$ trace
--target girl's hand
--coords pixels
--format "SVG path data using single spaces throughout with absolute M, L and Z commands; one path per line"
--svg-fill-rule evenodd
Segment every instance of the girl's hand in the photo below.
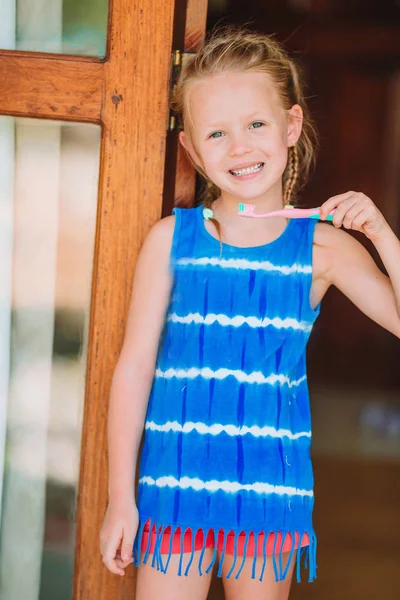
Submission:
M 320 214 L 323 221 L 333 209 L 335 211 L 332 221 L 335 227 L 339 228 L 342 226 L 350 230 L 360 231 L 373 241 L 377 241 L 383 234 L 391 231 L 390 227 L 381 213 L 369 197 L 360 192 L 349 191 L 329 198 L 321 207 Z
M 100 535 L 100 546 L 103 562 L 112 573 L 123 576 L 125 573 L 124 569 L 133 561 L 132 553 L 133 545 L 139 521 L 137 508 L 133 502 L 129 501 L 127 504 L 121 504 L 109 503 L 101 530 Z

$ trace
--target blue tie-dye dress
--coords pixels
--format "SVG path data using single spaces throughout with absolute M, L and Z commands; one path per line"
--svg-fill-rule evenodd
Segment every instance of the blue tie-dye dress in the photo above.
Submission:
M 140 543 L 146 521 L 158 528 L 153 564 L 163 571 L 166 567 L 159 551 L 163 533 L 170 526 L 173 533 L 179 527 L 183 536 L 185 529 L 209 531 L 251 535 L 275 533 L 309 535 L 310 545 L 297 552 L 297 578 L 300 578 L 300 555 L 309 563 L 309 582 L 316 577 L 316 538 L 313 528 L 313 474 L 310 456 L 311 424 L 306 369 L 306 345 L 319 309 L 313 310 L 309 302 L 312 279 L 312 249 L 315 220 L 290 220 L 283 234 L 273 242 L 262 246 L 244 248 L 223 244 L 221 253 L 220 243 L 205 228 L 201 207 L 190 209 L 174 209 L 175 225 L 171 256 L 174 281 L 164 329 L 161 339 L 145 423 L 145 437 L 141 455 L 138 491 L 139 526 L 134 546 L 134 561 L 137 566 L 143 558 Z M 282 564 L 273 556 L 276 580 L 284 578 Z

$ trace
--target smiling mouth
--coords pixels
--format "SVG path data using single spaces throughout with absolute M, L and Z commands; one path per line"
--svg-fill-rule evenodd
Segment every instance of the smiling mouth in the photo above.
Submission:
M 263 168 L 264 164 L 265 163 L 261 162 L 259 163 L 254 165 L 250 167 L 248 167 L 241 169 L 230 170 L 229 172 L 236 177 L 250 174 L 255 173 L 259 171 Z

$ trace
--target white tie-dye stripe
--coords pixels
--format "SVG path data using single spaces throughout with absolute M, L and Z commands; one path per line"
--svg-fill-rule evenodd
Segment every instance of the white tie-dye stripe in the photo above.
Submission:
M 312 329 L 312 324 L 307 322 L 303 322 L 293 318 L 286 318 L 284 319 L 277 317 L 271 319 L 267 318 L 260 319 L 253 316 L 246 317 L 241 315 L 237 315 L 231 318 L 224 314 L 215 314 L 211 313 L 203 316 L 199 313 L 190 313 L 184 316 L 180 316 L 175 313 L 168 315 L 168 320 L 176 323 L 189 324 L 193 323 L 198 324 L 211 325 L 216 322 L 222 326 L 228 326 L 239 327 L 245 324 L 253 328 L 266 327 L 271 326 L 277 329 L 290 329 L 301 330 L 309 333 Z
M 200 369 L 194 367 L 187 369 L 178 369 L 170 368 L 163 372 L 161 369 L 156 369 L 155 373 L 156 377 L 169 379 L 174 378 L 183 379 L 181 378 L 193 379 L 197 377 L 201 377 L 207 379 L 217 379 L 221 380 L 225 379 L 230 375 L 234 377 L 241 383 L 247 383 L 268 384 L 273 385 L 277 383 L 283 384 L 287 384 L 289 388 L 298 386 L 307 379 L 306 374 L 297 380 L 293 381 L 283 374 L 277 374 L 273 373 L 266 377 L 263 373 L 257 371 L 248 374 L 240 370 L 230 370 L 225 368 L 221 368 L 215 371 L 207 367 Z
M 258 482 L 251 484 L 242 484 L 238 482 L 212 480 L 208 481 L 204 481 L 198 478 L 183 477 L 179 480 L 172 476 L 165 476 L 155 479 L 148 476 L 143 476 L 139 481 L 140 484 L 154 485 L 158 487 L 166 487 L 186 489 L 190 488 L 196 491 L 206 490 L 212 492 L 223 491 L 229 493 L 236 493 L 242 491 L 254 492 L 258 494 L 271 494 L 295 496 L 306 496 L 313 497 L 313 490 L 308 490 L 298 489 L 294 487 L 278 485 L 277 486 L 266 483 Z
M 284 275 L 290 275 L 294 273 L 307 274 L 312 274 L 312 265 L 306 265 L 297 264 L 289 265 L 275 265 L 268 261 L 253 261 L 245 259 L 221 259 L 214 257 L 203 257 L 198 259 L 190 258 L 183 258 L 177 259 L 176 264 L 184 266 L 190 265 L 209 266 L 218 266 L 224 268 L 242 270 L 261 270 L 271 272 L 278 272 Z
M 214 424 L 209 426 L 201 422 L 187 422 L 183 425 L 176 421 L 169 421 L 163 424 L 158 424 L 153 421 L 149 421 L 145 423 L 145 428 L 152 431 L 167 432 L 172 431 L 178 433 L 191 433 L 193 430 L 202 435 L 209 434 L 215 436 L 224 432 L 230 436 L 243 436 L 247 434 L 256 437 L 288 438 L 292 440 L 296 440 L 304 437 L 311 438 L 311 431 L 305 431 L 294 433 L 286 429 L 278 429 L 268 426 L 261 427 L 257 426 L 244 426 L 240 427 L 233 425 Z

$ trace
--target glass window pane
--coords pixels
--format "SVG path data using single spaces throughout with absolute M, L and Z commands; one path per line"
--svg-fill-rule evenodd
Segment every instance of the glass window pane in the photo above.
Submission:
M 5 600 L 71 600 L 75 536 L 75 513 L 78 484 L 89 314 L 96 216 L 101 128 L 94 125 L 66 124 L 42 120 L 23 119 L 1 116 L 0 121 L 0 486 L 1 512 L 0 535 L 0 599 Z
M 0 0 L 0 47 L 4 49 L 11 49 L 80 55 L 99 56 L 105 56 L 107 30 L 108 0 Z

